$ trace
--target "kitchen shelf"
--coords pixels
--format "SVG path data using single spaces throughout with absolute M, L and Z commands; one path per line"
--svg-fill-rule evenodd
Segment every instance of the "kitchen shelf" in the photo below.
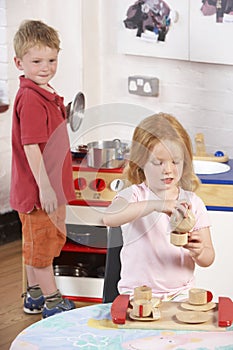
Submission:
M 104 278 L 82 277 L 59 276 L 55 276 L 55 278 L 58 289 L 63 290 L 62 294 L 68 298 L 72 300 L 84 302 L 102 302 L 102 297 L 104 282 Z
M 78 265 L 81 263 L 87 264 L 90 263 L 90 267 L 86 267 L 89 269 L 89 276 L 85 277 L 56 275 L 55 278 L 58 287 L 61 291 L 63 296 L 67 296 L 71 300 L 82 302 L 102 302 L 102 298 L 104 281 L 104 276 L 98 276 L 98 267 L 105 266 L 107 249 L 105 248 L 99 248 L 87 246 L 81 244 L 70 242 L 68 239 L 62 250 L 60 256 L 54 259 L 54 265 L 62 266 L 63 265 L 69 266 Z

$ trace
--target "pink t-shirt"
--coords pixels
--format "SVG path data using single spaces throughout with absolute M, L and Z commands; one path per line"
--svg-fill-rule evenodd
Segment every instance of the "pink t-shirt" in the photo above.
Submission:
M 123 237 L 123 247 L 121 251 L 121 278 L 118 284 L 119 293 L 127 292 L 132 293 L 134 288 L 142 285 L 146 285 L 151 288 L 154 295 L 159 297 L 173 295 L 186 290 L 194 285 L 194 274 L 195 264 L 186 248 L 173 246 L 170 242 L 170 234 L 171 230 L 169 220 L 169 216 L 163 213 L 154 212 L 144 217 L 139 218 L 132 222 L 121 226 Z M 192 204 L 192 210 L 196 220 L 194 230 L 210 226 L 206 207 L 200 198 L 194 193 L 180 189 L 179 199 L 185 199 Z M 133 185 L 120 192 L 117 196 L 125 198 L 129 202 L 136 202 L 146 200 L 160 200 L 144 183 L 138 185 Z
M 23 146 L 30 144 L 38 144 L 41 150 L 47 173 L 49 177 L 51 185 L 56 193 L 59 205 L 62 205 L 75 198 L 74 188 L 72 174 L 72 163 L 69 140 L 67 130 L 66 111 L 63 102 L 63 98 L 56 94 L 43 89 L 30 80 L 21 75 L 20 80 L 20 87 L 16 96 L 14 105 L 12 127 L 12 173 L 11 182 L 10 201 L 12 208 L 22 213 L 26 213 L 30 211 L 35 207 L 40 208 L 39 191 L 35 180 L 28 163 Z

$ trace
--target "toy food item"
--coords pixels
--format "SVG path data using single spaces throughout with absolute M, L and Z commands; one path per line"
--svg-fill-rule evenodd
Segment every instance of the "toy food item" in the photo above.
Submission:
M 195 223 L 195 218 L 191 210 L 187 210 L 187 216 L 185 217 L 184 218 L 182 213 L 178 211 L 175 212 L 177 213 L 172 213 L 170 220 L 170 223 L 172 230 L 170 238 L 170 242 L 175 245 L 178 246 L 182 246 L 188 243 L 188 236 L 187 232 L 189 232 L 193 227 Z

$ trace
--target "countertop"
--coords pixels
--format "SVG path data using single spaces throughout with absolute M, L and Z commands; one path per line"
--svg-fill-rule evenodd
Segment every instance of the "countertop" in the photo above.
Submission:
M 233 159 L 230 159 L 226 164 L 230 165 L 231 169 L 227 172 L 218 174 L 208 175 L 198 175 L 199 178 L 203 184 L 218 184 L 233 185 Z

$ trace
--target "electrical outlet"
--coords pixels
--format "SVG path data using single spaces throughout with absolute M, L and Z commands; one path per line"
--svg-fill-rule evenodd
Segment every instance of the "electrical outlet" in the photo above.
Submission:
M 128 79 L 128 89 L 129 93 L 141 96 L 152 96 L 157 97 L 159 93 L 159 79 L 155 77 L 141 76 L 129 76 Z

